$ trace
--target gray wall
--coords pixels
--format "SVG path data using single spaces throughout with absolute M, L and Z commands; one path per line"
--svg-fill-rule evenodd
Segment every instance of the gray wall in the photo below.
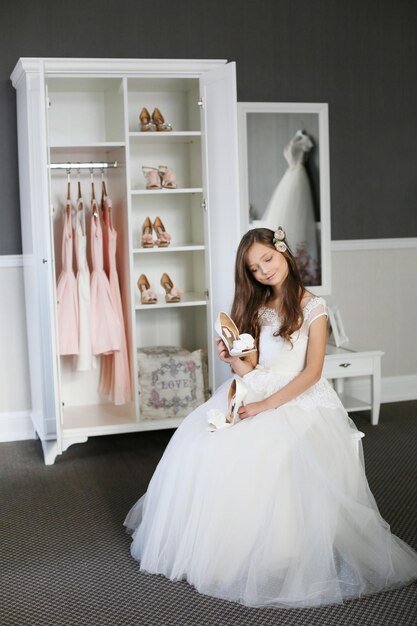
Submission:
M 417 3 L 413 0 L 287 0 L 157 0 L 72 0 L 68 2 L 53 0 L 3 0 L 0 24 L 0 173 L 1 207 L 0 254 L 17 254 L 21 251 L 17 167 L 15 99 L 9 76 L 19 56 L 167 58 L 226 58 L 237 62 L 239 101 L 329 102 L 332 223 L 332 239 L 396 237 L 417 237 L 417 168 L 416 163 L 417 113 Z

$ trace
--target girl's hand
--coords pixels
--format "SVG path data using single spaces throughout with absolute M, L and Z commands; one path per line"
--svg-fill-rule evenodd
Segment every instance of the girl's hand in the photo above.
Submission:
M 233 366 L 233 363 L 236 363 L 237 360 L 239 360 L 239 357 L 231 357 L 223 341 L 220 337 L 216 337 L 216 340 L 218 356 L 220 360 L 230 364 Z
M 262 402 L 254 402 L 240 407 L 238 410 L 238 414 L 240 419 L 244 419 L 252 417 L 265 410 L 264 406 Z

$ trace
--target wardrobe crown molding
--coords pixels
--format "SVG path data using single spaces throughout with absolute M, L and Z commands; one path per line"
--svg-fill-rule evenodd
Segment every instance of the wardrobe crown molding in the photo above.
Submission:
M 20 57 L 11 75 L 12 85 L 16 87 L 25 73 L 39 72 L 42 67 L 46 74 L 56 74 L 69 76 L 74 75 L 80 76 L 84 73 L 90 75 L 104 76 L 108 77 L 112 75 L 136 75 L 140 73 L 144 75 L 155 75 L 155 73 L 167 73 L 171 78 L 174 74 L 188 75 L 195 78 L 201 73 L 225 64 L 227 60 L 221 59 L 215 60 L 201 59 L 197 60 L 189 59 L 117 59 L 95 58 L 59 58 L 37 57 Z

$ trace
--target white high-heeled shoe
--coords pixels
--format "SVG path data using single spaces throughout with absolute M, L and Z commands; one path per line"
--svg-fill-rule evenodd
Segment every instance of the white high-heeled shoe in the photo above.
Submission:
M 230 317 L 223 311 L 218 314 L 215 324 L 215 331 L 225 344 L 229 352 L 230 356 L 244 356 L 252 352 L 256 352 L 255 340 L 250 334 L 246 333 L 239 334 L 239 331 L 236 325 Z
M 240 379 L 233 379 L 229 388 L 227 399 L 227 415 L 223 414 L 220 410 L 213 409 L 207 412 L 208 422 L 207 430 L 211 432 L 229 427 L 240 421 L 238 410 L 244 403 L 245 398 L 248 392 L 248 389 L 244 382 Z

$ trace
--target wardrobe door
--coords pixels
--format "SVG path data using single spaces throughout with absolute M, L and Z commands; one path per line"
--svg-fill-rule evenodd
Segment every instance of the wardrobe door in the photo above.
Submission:
M 208 261 L 210 265 L 206 274 L 210 277 L 209 296 L 211 303 L 207 322 L 213 328 L 215 318 L 220 310 L 230 311 L 234 290 L 234 261 L 239 239 L 239 204 L 236 83 L 235 63 L 229 63 L 203 74 L 200 79 L 200 86 L 202 117 L 203 178 L 205 193 L 205 207 L 207 214 L 210 252 Z M 215 355 L 215 345 L 213 340 L 208 349 L 212 351 L 214 366 L 213 384 L 215 389 L 230 376 L 230 371 Z
M 50 207 L 48 189 L 46 136 L 46 104 L 43 71 L 40 63 L 39 71 L 27 73 L 17 91 L 18 147 L 22 240 L 29 356 L 29 365 L 31 374 L 32 418 L 35 429 L 45 448 L 47 440 L 56 440 L 56 421 L 59 410 L 57 383 L 54 307 L 54 263 L 51 239 Z

